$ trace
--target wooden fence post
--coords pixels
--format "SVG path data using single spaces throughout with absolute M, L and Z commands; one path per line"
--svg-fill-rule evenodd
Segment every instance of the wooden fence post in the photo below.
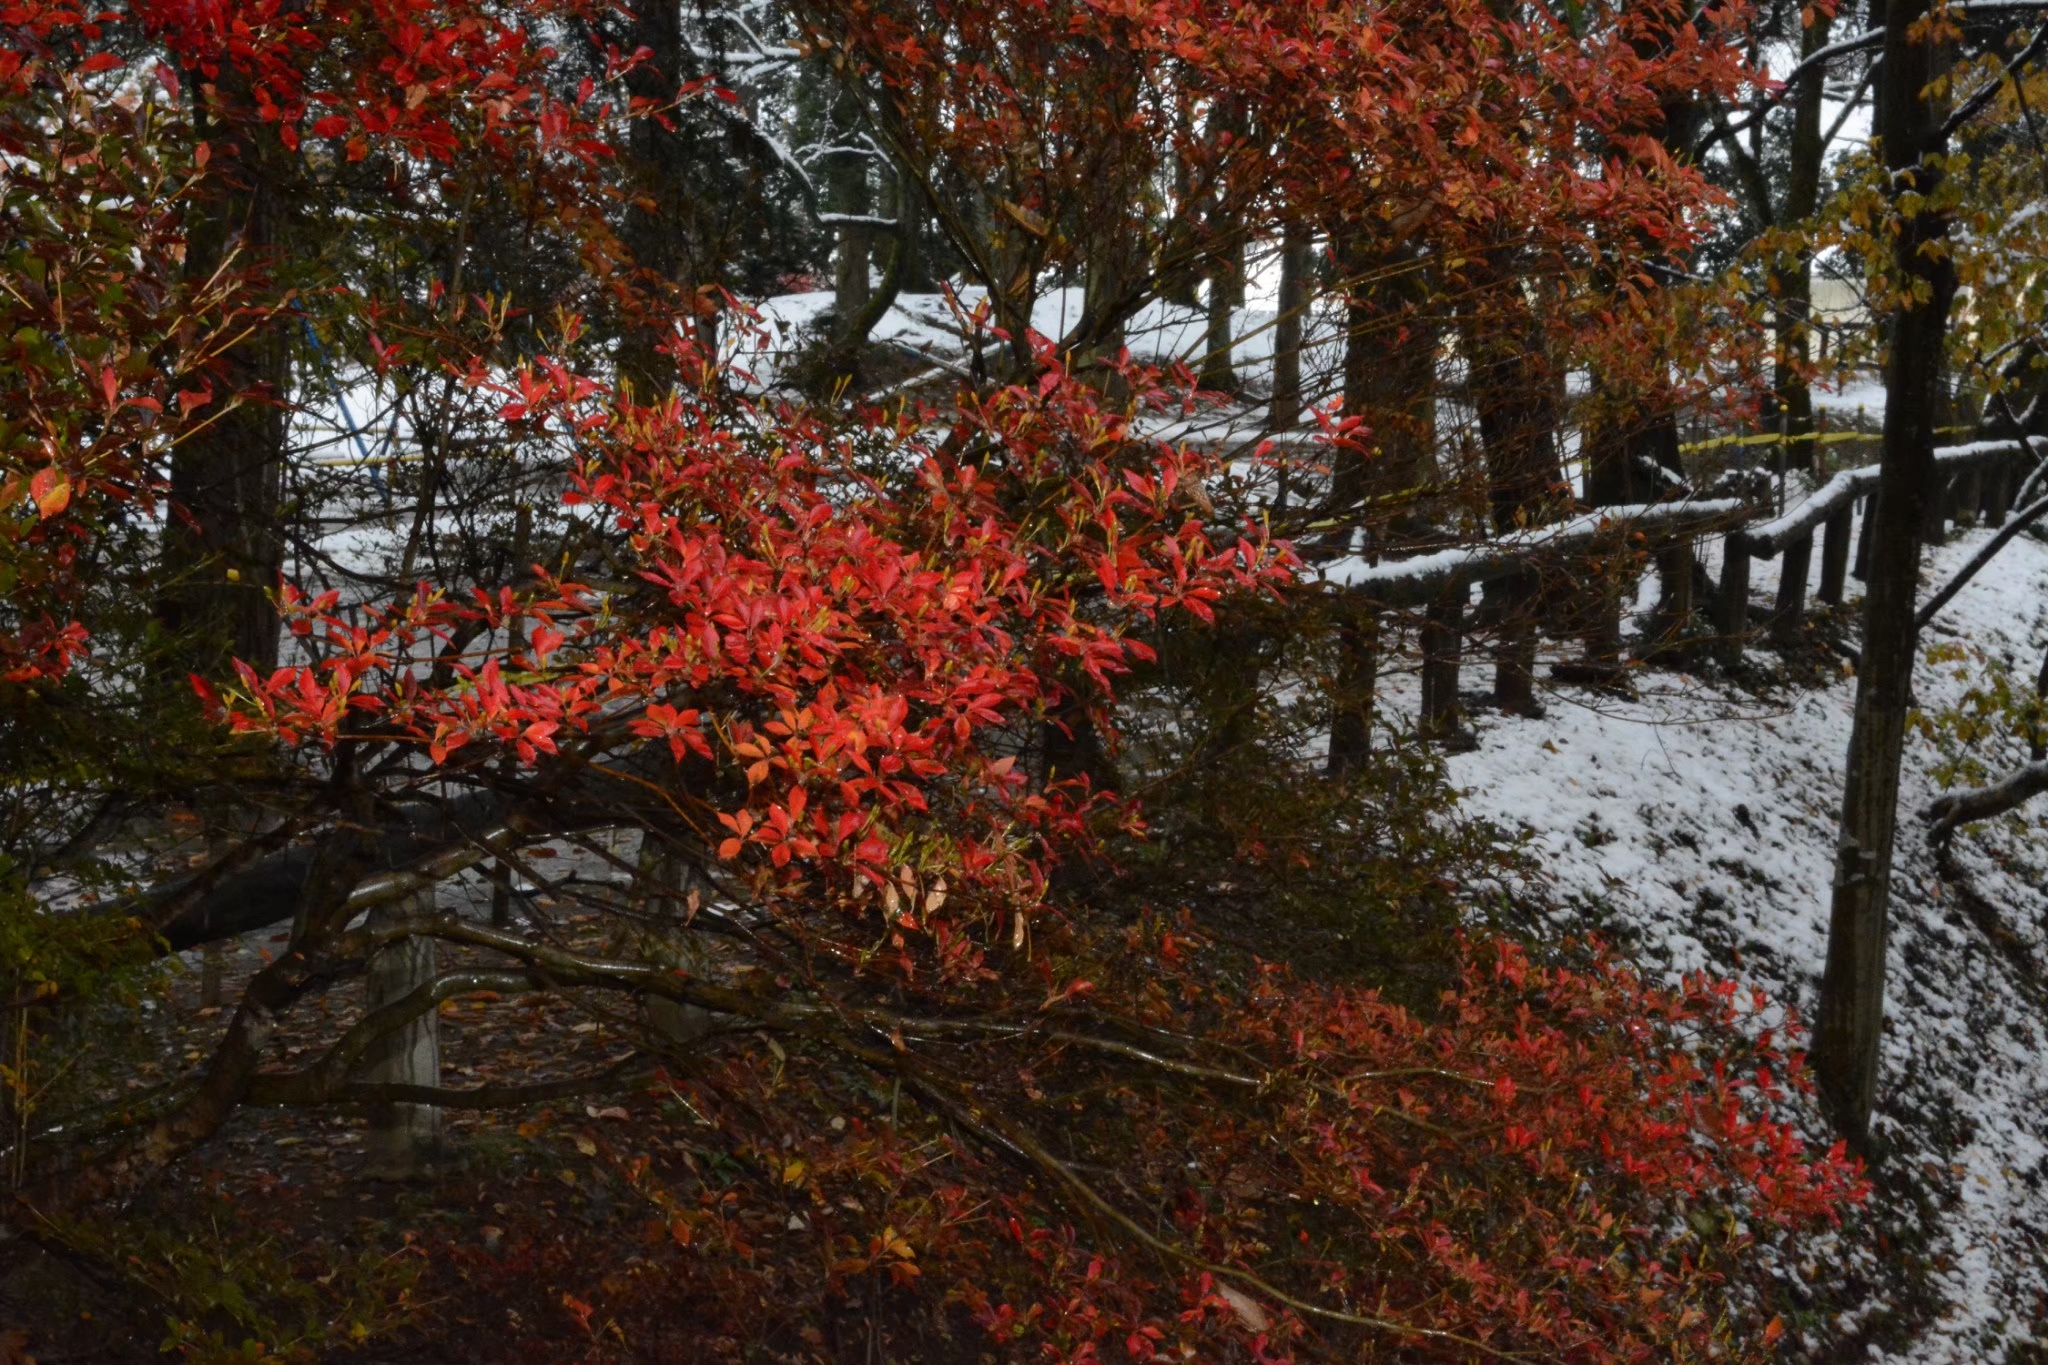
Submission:
M 1680 537 L 1663 543 L 1656 553 L 1656 562 L 1660 585 L 1660 594 L 1656 611 L 1658 650 L 1665 650 L 1681 644 L 1693 612 L 1694 556 L 1691 539 Z
M 1364 768 L 1370 747 L 1370 732 L 1378 658 L 1378 618 L 1372 604 L 1347 596 L 1339 599 L 1336 635 L 1338 656 L 1333 691 L 1333 708 L 1326 773 L 1333 777 L 1345 777 Z
M 1993 463 L 1983 482 L 1983 496 L 1981 514 L 1983 524 L 1992 529 L 2003 526 L 2007 518 L 2019 467 L 2012 458 L 2000 458 Z
M 1863 508 L 1863 516 L 1856 546 L 1853 574 L 1859 581 L 1867 581 L 1870 569 L 1874 520 L 1877 494 L 1873 492 L 1861 500 Z
M 1507 577 L 1489 582 L 1485 587 L 1495 600 L 1498 637 L 1495 657 L 1494 702 L 1507 712 L 1532 719 L 1544 714 L 1534 690 L 1535 621 L 1532 616 L 1536 598 L 1536 583 L 1533 572 L 1525 568 Z
M 371 1104 L 366 1154 L 371 1172 L 381 1178 L 402 1179 L 417 1175 L 439 1155 L 441 1138 L 440 1109 L 429 1105 L 398 1102 Z M 366 1081 L 437 1087 L 441 1083 L 437 1009 L 430 1008 L 421 1016 L 376 1040 L 365 1054 L 363 1076 Z M 406 937 L 372 954 L 368 968 L 365 1007 L 368 1012 L 393 1004 L 434 981 L 437 969 L 436 944 L 430 937 Z M 427 891 L 369 912 L 372 929 L 398 920 L 434 912 L 433 892 Z
M 1772 640 L 1782 646 L 1797 644 L 1801 634 L 1814 536 L 1809 528 L 1781 551 L 1781 578 L 1771 625 Z
M 1982 462 L 1970 464 L 1954 482 L 1955 495 L 1952 501 L 1952 514 L 1958 525 L 1977 523 L 1982 508 L 1987 474 Z M 1989 477 L 1995 477 L 1994 471 Z
M 1458 582 L 1429 604 L 1421 634 L 1423 660 L 1421 733 L 1425 739 L 1440 742 L 1451 748 L 1471 748 L 1473 736 L 1459 725 L 1458 692 L 1466 586 Z
M 1819 601 L 1831 606 L 1839 606 L 1843 602 L 1856 499 L 1852 498 L 1827 518 L 1824 529 L 1821 577 L 1818 593 Z
M 1748 627 L 1750 560 L 1748 545 L 1742 531 L 1738 528 L 1728 532 L 1724 539 L 1723 570 L 1717 593 L 1716 632 L 1716 656 L 1724 667 L 1732 669 L 1740 666 Z

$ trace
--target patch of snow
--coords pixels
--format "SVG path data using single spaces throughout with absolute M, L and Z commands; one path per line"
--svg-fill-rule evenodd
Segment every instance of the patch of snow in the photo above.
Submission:
M 1447 760 L 1469 811 L 1526 833 L 1562 904 L 1560 932 L 1596 924 L 1632 947 L 1646 969 L 1670 978 L 1698 969 L 1756 984 L 1812 1018 L 1825 957 L 1833 857 L 1855 683 L 1845 674 L 1824 687 L 1761 698 L 1726 683 L 1666 673 L 1642 675 L 1636 700 L 1566 689 L 1553 692 L 1541 723 L 1478 716 L 1480 749 Z M 1930 1280 L 1940 1306 L 1910 1327 L 1910 1345 L 1878 1359 L 1928 1365 L 2001 1360 L 2034 1338 L 2048 1297 L 2048 1035 L 2039 986 L 1963 912 L 1956 889 L 1940 879 L 1918 813 L 1937 793 L 1942 752 L 1920 733 L 1909 737 L 1890 925 L 1888 1001 L 1878 1128 L 1892 1148 L 1888 1161 L 1932 1197 Z M 2048 635 L 2048 546 L 2021 537 L 1955 598 L 1931 626 L 1926 644 L 1959 641 L 2008 664 L 2028 688 Z M 2031 960 L 2048 966 L 2048 823 L 2031 811 L 1958 836 L 1957 860 Z M 1957 704 L 1976 672 L 1923 662 L 1916 677 L 1917 703 L 1929 712 Z M 1940 585 L 1991 533 L 1977 529 L 1930 551 L 1922 584 Z M 1993 774 L 2025 760 L 2021 745 L 1978 755 Z M 1757 564 L 1756 601 L 1770 600 L 1779 561 Z M 1872 1215 L 1910 1223 L 1917 1215 L 1901 1201 Z

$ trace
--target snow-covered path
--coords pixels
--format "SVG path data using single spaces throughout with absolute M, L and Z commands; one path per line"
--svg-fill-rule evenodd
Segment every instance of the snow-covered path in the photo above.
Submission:
M 1548 719 L 1536 723 L 1480 716 L 1480 750 L 1448 760 L 1470 812 L 1527 832 L 1553 883 L 1561 931 L 1599 925 L 1657 971 L 1709 970 L 1760 986 L 1811 1016 L 1824 958 L 1833 843 L 1855 683 L 1846 670 L 1829 686 L 1760 698 L 1727 685 L 1662 672 L 1643 676 L 1634 702 L 1568 689 L 1550 695 Z M 1887 1206 L 1888 1242 L 1925 1256 L 1926 1283 L 1940 1302 L 1931 1314 L 1871 1328 L 1871 1358 L 1927 1363 L 1997 1361 L 2034 1338 L 2048 1311 L 2048 1024 L 2026 960 L 2048 964 L 2048 806 L 1959 836 L 1956 859 L 2013 938 L 1997 946 L 1939 877 L 1917 812 L 1941 789 L 1935 774 L 1945 755 L 1925 733 L 1910 737 L 1891 933 L 1888 1014 L 1879 1130 L 1893 1147 L 1892 1163 L 1930 1196 L 1925 1228 L 1902 1199 Z M 2023 536 L 1967 588 L 1931 627 L 1925 645 L 1962 644 L 2010 670 L 2015 689 L 2028 696 L 2048 633 L 2048 547 Z M 1929 714 L 1954 706 L 1986 673 L 1982 664 L 1921 664 L 1916 697 Z M 1974 530 L 1932 551 L 1923 582 L 1931 591 L 1987 537 Z M 1994 773 L 2026 759 L 2022 745 L 1982 740 L 1977 757 Z M 1840 1270 L 1841 1246 L 1818 1257 L 1817 1273 Z M 1760 575 L 1758 601 L 1776 588 Z

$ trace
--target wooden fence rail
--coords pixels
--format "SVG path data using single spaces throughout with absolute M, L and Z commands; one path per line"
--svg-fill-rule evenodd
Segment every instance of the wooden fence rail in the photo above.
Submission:
M 1627 542 L 1651 551 L 1665 582 L 1666 631 L 1676 638 L 1693 612 L 1694 542 L 1705 534 L 1723 535 L 1722 574 L 1712 593 L 1713 654 L 1724 667 L 1738 667 L 1751 630 L 1751 563 L 1784 555 L 1778 595 L 1766 621 L 1774 643 L 1793 643 L 1803 634 L 1814 534 L 1823 534 L 1819 601 L 1840 606 L 1852 564 L 1851 539 L 1859 508 L 1877 493 L 1879 469 L 1874 465 L 1839 472 L 1809 497 L 1774 517 L 1744 499 L 1722 498 L 1611 506 L 1583 512 L 1567 520 L 1484 541 L 1421 550 L 1375 563 L 1353 554 L 1320 565 L 1321 580 L 1371 612 L 1392 608 L 1425 608 L 1422 734 L 1443 738 L 1461 734 L 1456 715 L 1457 680 L 1471 586 L 1524 578 L 1561 557 Z M 1928 539 L 1941 540 L 1949 521 L 1967 518 L 2002 526 L 2018 491 L 2028 494 L 2048 471 L 2048 439 L 1976 441 L 1935 450 L 1942 489 L 1926 510 Z M 1619 669 L 1618 618 L 1593 634 L 1612 633 L 1614 640 L 1589 639 L 1590 669 Z M 1867 514 L 1853 555 L 1856 577 L 1866 576 L 1870 551 Z M 1503 677 L 1513 669 L 1506 656 L 1530 649 L 1525 641 L 1502 643 Z

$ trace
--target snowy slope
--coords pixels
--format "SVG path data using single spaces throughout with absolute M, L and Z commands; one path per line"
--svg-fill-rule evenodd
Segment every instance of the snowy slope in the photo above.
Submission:
M 1636 701 L 1565 688 L 1548 697 L 1549 717 L 1537 723 L 1479 716 L 1481 748 L 1449 760 L 1470 811 L 1527 831 L 1553 883 L 1561 931 L 1596 924 L 1629 946 L 1649 969 L 1671 973 L 1702 968 L 1760 985 L 1811 1017 L 1823 966 L 1833 845 L 1855 683 L 1846 673 L 1828 686 L 1758 696 L 1731 685 L 1664 673 L 1642 675 Z M 1937 745 L 1917 734 L 1909 743 L 1890 947 L 1891 971 L 1879 1131 L 1894 1147 L 1885 1183 L 1896 1186 L 1876 1214 L 1890 1246 L 1919 1247 L 1933 1306 L 1880 1321 L 1885 1289 L 1836 1324 L 1840 1330 L 1870 1329 L 1870 1358 L 1926 1362 L 1999 1361 L 2037 1334 L 2048 1306 L 2048 1022 L 2032 967 L 2048 959 L 2048 807 L 1958 838 L 1957 861 L 2008 935 L 1997 943 L 1938 874 L 1917 813 L 1936 792 Z M 2011 667 L 2016 685 L 2029 690 L 2048 635 L 2048 547 L 2022 537 L 1941 615 L 1926 642 L 1965 641 Z M 1929 712 L 1956 704 L 1967 686 L 1954 665 L 1921 665 L 1916 699 Z M 1923 590 L 1935 588 L 1987 535 L 1969 531 L 1932 551 Z M 1979 755 L 1993 772 L 2025 760 L 2025 749 L 2007 740 Z M 1846 1239 L 1808 1268 L 1821 1277 L 1856 1259 Z M 1760 602 L 1775 589 L 1774 571 L 1754 584 Z M 1931 1213 L 1919 1228 L 1915 1194 Z

